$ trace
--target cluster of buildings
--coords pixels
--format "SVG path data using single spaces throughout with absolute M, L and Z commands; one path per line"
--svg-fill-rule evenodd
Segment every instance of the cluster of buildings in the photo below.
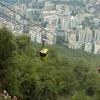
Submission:
M 41 43 L 41 35 L 44 34 L 48 37 L 47 42 L 49 44 L 55 44 L 68 46 L 70 48 L 77 49 L 81 49 L 86 51 L 90 53 L 100 54 L 100 0 L 31 0 L 31 2 L 27 3 L 20 3 L 20 0 L 18 0 L 18 2 L 14 4 L 9 6 L 12 9 L 18 13 L 19 14 L 17 14 L 5 7 L 0 6 L 0 12 L 2 12 L 6 14 L 7 16 L 11 18 L 9 22 L 9 18 L 2 17 L 1 14 L 0 15 L 1 16 L 0 21 L 0 28 L 2 25 L 6 25 L 6 26 L 11 28 L 13 32 L 18 35 L 25 34 L 30 34 L 32 41 L 35 41 Z M 21 17 L 20 15 L 24 16 L 26 18 Z M 12 21 L 14 19 L 17 21 Z M 72 2 L 76 2 L 75 4 Z
M 45 6 L 43 1 L 38 2 L 34 0 L 34 1 L 27 3 L 29 4 L 21 3 L 20 4 L 20 0 L 18 0 L 18 2 L 12 5 L 9 5 L 5 6 L 4 2 L 1 4 L 0 5 L 0 27 L 5 27 L 5 26 L 9 29 L 16 35 L 22 35 L 24 34 L 29 35 L 31 36 L 31 40 L 36 42 L 41 43 L 43 39 L 42 40 L 43 35 L 47 38 L 46 42 L 51 45 L 56 43 L 56 38 L 55 33 L 49 32 L 49 30 L 47 30 L 45 26 L 46 26 L 46 21 L 44 21 L 43 12 L 42 14 L 43 10 L 43 9 Z M 3 3 L 4 5 L 2 5 Z

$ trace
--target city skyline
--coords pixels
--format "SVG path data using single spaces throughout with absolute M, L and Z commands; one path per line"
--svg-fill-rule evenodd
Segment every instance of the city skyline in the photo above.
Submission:
M 12 4 L 9 6 L 8 7 L 12 9 L 18 13 L 18 15 L 7 8 L 2 9 L 1 11 L 2 13 L 8 15 L 5 17 L 5 22 L 7 25 L 7 27 L 11 26 L 10 27 L 12 30 L 13 31 L 19 35 L 27 33 L 30 34 L 31 38 L 32 41 L 36 41 L 40 43 L 41 36 L 41 32 L 40 30 L 41 28 L 38 30 L 37 28 L 41 27 L 43 28 L 49 32 L 46 33 L 49 39 L 48 38 L 48 43 L 51 44 L 58 44 L 68 46 L 69 48 L 78 49 L 82 49 L 82 48 L 86 51 L 90 53 L 92 52 L 94 53 L 98 53 L 99 48 L 100 50 L 99 46 L 97 46 L 100 40 L 100 38 L 96 38 L 100 36 L 100 13 L 96 11 L 100 10 L 99 5 L 100 4 L 99 0 L 89 0 L 87 4 L 87 0 L 77 0 L 76 1 L 80 2 L 81 1 L 85 5 L 81 7 L 80 4 L 72 6 L 72 4 L 68 3 L 69 4 L 64 4 L 65 1 L 63 1 L 59 0 L 62 2 L 61 4 L 53 2 L 54 0 L 51 2 L 48 0 L 44 2 L 41 2 L 41 0 L 37 2 L 37 0 L 31 0 L 33 1 L 26 3 L 28 4 L 22 3 L 17 4 L 19 3 Z M 39 25 L 38 27 L 36 26 L 30 30 L 30 26 L 31 28 L 33 24 L 28 21 L 23 19 L 19 14 Z M 11 22 L 7 21 L 9 18 L 9 16 L 11 21 L 13 19 L 17 21 L 16 23 Z M 63 41 L 60 41 L 60 38 L 62 38 Z M 75 2 L 75 0 L 71 0 L 73 1 L 71 2 Z M 23 25 L 18 25 L 18 23 L 21 24 Z M 94 48 L 94 51 L 91 49 Z M 59 39 L 56 38 L 60 37 Z M 53 41 L 57 40 L 56 41 L 56 42 Z M 37 34 L 39 35 L 34 35 Z M 65 0 L 67 1 L 69 0 Z M 24 28 L 23 26 L 24 24 Z

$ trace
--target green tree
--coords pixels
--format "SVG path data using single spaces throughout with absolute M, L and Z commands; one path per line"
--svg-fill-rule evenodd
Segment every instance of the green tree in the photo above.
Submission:
M 16 50 L 16 43 L 15 45 L 14 37 L 10 31 L 9 31 L 5 28 L 1 29 L 0 30 L 0 62 L 3 61 L 5 61 L 13 55 L 13 51 Z

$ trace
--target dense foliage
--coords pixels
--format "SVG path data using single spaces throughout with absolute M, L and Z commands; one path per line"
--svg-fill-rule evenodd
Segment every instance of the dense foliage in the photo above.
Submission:
M 67 47 L 48 46 L 49 51 L 49 55 L 48 60 L 44 61 L 40 59 L 39 54 L 40 48 L 41 48 L 39 44 L 35 44 L 31 43 L 30 38 L 30 37 L 24 35 L 22 36 L 14 37 L 11 32 L 10 32 L 5 29 L 1 29 L 0 32 L 0 90 L 1 92 L 4 88 L 5 89 L 9 92 L 8 93 L 12 95 L 16 95 L 19 99 L 17 100 L 100 100 L 100 95 L 99 97 L 100 91 L 100 76 L 97 71 L 98 66 L 99 67 L 100 63 L 99 61 L 100 57 L 95 55 L 91 55 L 79 50 L 74 50 L 66 48 Z

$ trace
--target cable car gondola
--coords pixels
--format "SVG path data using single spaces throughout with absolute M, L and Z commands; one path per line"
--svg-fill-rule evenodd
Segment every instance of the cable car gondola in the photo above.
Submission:
M 42 40 L 43 44 L 42 45 L 42 49 L 40 51 L 40 55 L 41 59 L 46 60 L 48 56 L 48 49 L 44 47 L 45 43 L 47 38 L 43 36 L 42 35 Z
M 41 49 L 40 53 L 40 57 L 45 60 L 46 58 L 47 60 L 48 54 L 48 49 L 46 48 L 42 48 L 44 49 Z

